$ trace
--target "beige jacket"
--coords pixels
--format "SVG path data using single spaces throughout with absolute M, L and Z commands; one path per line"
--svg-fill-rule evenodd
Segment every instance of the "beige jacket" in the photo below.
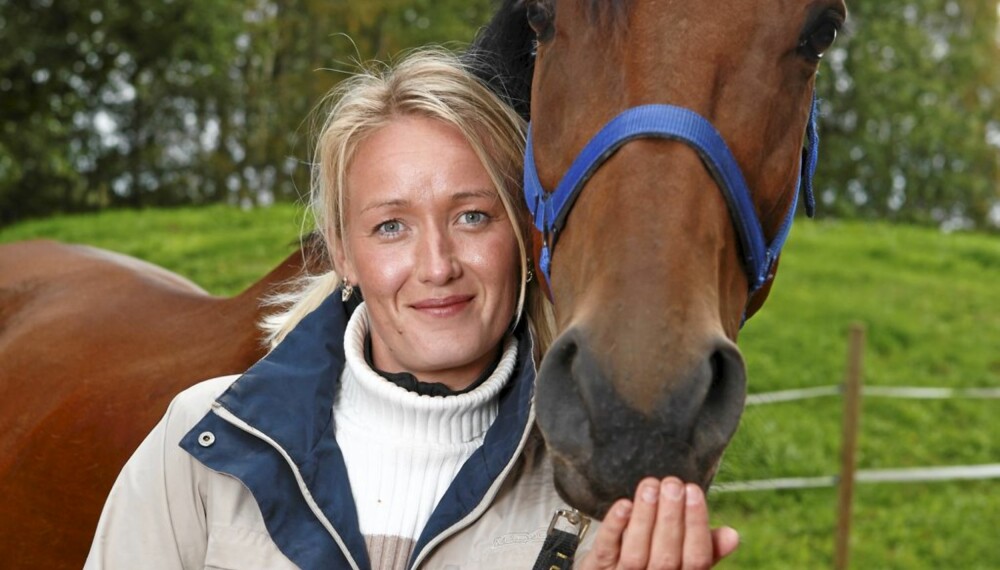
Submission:
M 203 382 L 181 393 L 123 469 L 104 508 L 85 569 L 205 569 L 367 568 L 367 556 L 352 507 L 340 507 L 351 493 L 331 430 L 331 397 L 320 378 L 337 378 L 344 317 L 340 304 L 329 301 L 293 331 L 279 347 L 242 377 L 230 376 Z M 410 567 L 433 569 L 530 569 L 536 560 L 554 512 L 568 508 L 554 491 L 550 464 L 534 423 L 532 398 L 534 371 L 527 356 L 523 360 L 483 448 L 470 458 L 440 502 L 416 548 Z M 530 355 L 530 341 L 524 339 L 518 353 Z

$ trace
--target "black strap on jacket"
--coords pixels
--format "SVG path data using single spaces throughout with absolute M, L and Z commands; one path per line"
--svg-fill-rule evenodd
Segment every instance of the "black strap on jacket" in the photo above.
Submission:
M 541 550 L 532 570 L 569 570 L 573 566 L 575 554 L 589 527 L 590 519 L 575 510 L 559 510 L 553 515 Z M 572 532 L 556 528 L 561 519 L 565 519 L 573 529 Z

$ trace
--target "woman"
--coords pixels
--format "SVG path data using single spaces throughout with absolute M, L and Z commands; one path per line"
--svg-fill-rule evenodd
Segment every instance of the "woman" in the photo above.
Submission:
M 531 274 L 525 243 L 528 221 L 518 201 L 524 126 L 520 119 L 446 53 L 427 51 L 413 54 L 392 69 L 358 75 L 339 86 L 316 149 L 312 207 L 336 271 L 308 279 L 295 295 L 279 300 L 290 308 L 265 324 L 275 345 L 270 354 L 241 376 L 208 380 L 181 393 L 123 470 L 106 503 L 87 568 L 530 568 L 539 554 L 546 527 L 556 510 L 567 508 L 552 489 L 550 466 L 533 422 L 534 360 L 551 337 L 551 316 Z M 580 567 L 598 568 L 680 561 L 691 567 L 707 567 L 736 547 L 735 533 L 728 528 L 710 534 L 702 492 L 672 479 L 641 482 L 635 501 L 621 500 L 581 549 Z

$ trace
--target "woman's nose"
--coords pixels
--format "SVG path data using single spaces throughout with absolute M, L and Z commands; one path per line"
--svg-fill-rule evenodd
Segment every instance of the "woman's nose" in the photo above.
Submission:
M 435 285 L 444 285 L 461 274 L 461 266 L 456 254 L 455 244 L 451 236 L 441 229 L 435 228 L 422 233 L 416 261 L 417 265 L 418 277 L 421 281 Z

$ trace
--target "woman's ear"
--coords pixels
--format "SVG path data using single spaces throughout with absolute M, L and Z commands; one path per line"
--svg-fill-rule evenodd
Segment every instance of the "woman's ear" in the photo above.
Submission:
M 349 258 L 344 251 L 342 244 L 338 243 L 333 252 L 333 259 L 334 267 L 338 275 L 352 284 L 356 284 L 356 273 L 352 264 Z
M 346 253 L 343 241 L 336 236 L 333 229 L 327 231 L 326 237 L 327 242 L 330 246 L 330 254 L 334 269 L 341 278 L 347 278 L 351 280 L 355 274 L 353 265 Z

